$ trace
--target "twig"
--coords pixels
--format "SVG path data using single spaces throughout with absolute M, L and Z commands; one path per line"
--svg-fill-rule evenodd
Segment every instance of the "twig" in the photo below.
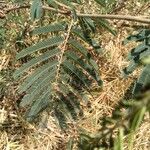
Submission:
M 12 11 L 20 9 L 30 8 L 30 5 L 25 5 L 21 6 L 16 6 L 9 8 L 8 8 L 4 10 L 6 14 Z
M 146 19 L 145 16 L 139 17 L 127 15 L 113 15 L 105 14 L 107 15 L 103 14 L 89 14 L 77 13 L 78 18 L 79 17 L 83 17 L 98 18 L 109 19 L 113 20 L 111 19 L 122 20 L 132 21 L 139 22 L 149 24 L 150 24 L 150 19 Z M 58 9 L 53 8 L 48 6 L 43 6 L 41 7 L 45 10 L 51 11 L 65 15 L 71 15 L 71 11 L 70 10 L 66 11 Z M 4 13 L 5 14 L 6 14 L 12 11 L 20 9 L 29 8 L 30 8 L 30 5 L 25 5 L 27 6 L 18 6 L 11 8 L 6 9 Z M 0 17 L 1 19 L 1 15 Z M 4 19 L 4 16 L 3 17 Z
M 132 16 L 126 15 L 110 15 L 106 14 L 108 15 L 98 14 L 85 14 L 77 13 L 77 16 L 80 17 L 85 17 L 96 18 L 111 19 L 123 20 L 132 21 L 144 23 L 150 24 L 150 19 L 147 19 L 139 17 Z
M 147 11 L 149 7 L 150 9 L 150 2 L 149 2 L 145 4 L 144 2 L 144 6 L 143 4 L 136 13 L 136 15 L 143 11 L 147 9 Z
M 127 27 L 136 29 L 140 29 L 144 28 L 145 29 L 149 29 L 150 28 L 150 24 L 148 25 L 140 25 L 142 24 L 137 25 L 133 24 L 135 25 L 129 24 L 128 24 L 124 22 L 124 23 L 121 24 L 120 27 Z M 115 24 L 116 24 L 116 23 L 115 22 Z
M 69 11 L 65 11 L 57 9 L 50 7 L 46 6 L 42 6 L 43 9 L 46 10 L 55 12 L 63 14 L 67 14 L 66 15 L 71 12 Z M 27 5 L 23 6 L 17 6 L 10 8 L 6 9 L 5 12 L 6 14 L 12 11 L 21 9 L 30 8 L 30 5 Z

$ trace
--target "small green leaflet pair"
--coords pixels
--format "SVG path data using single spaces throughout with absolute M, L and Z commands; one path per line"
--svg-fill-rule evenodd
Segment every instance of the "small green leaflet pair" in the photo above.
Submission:
M 145 87 L 149 84 L 150 84 L 150 64 L 143 64 L 144 60 L 148 57 L 150 57 L 150 30 L 148 29 L 144 29 L 140 31 L 138 31 L 140 32 L 134 35 L 129 36 L 123 43 L 126 44 L 130 41 L 141 42 L 138 46 L 132 49 L 128 55 L 128 59 L 130 62 L 129 66 L 124 69 L 124 75 L 128 75 L 133 72 L 136 68 L 142 65 L 143 67 L 143 68 L 142 72 L 140 76 L 136 82 L 133 90 L 133 94 L 137 94 Z

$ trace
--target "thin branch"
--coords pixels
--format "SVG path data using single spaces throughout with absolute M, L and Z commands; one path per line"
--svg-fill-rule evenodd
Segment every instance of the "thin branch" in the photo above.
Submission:
M 136 25 L 134 24 L 130 24 L 123 22 L 125 23 L 123 23 L 118 27 L 125 27 L 137 29 L 144 29 L 142 28 L 147 29 L 149 29 L 150 27 L 150 23 L 149 25 L 145 24 L 147 25 L 143 24 Z M 116 24 L 116 23 L 115 22 L 115 24 Z
M 30 5 L 25 5 L 21 6 L 16 6 L 9 8 L 8 8 L 4 10 L 6 14 L 12 11 L 21 9 L 30 8 Z
M 137 16 L 123 15 L 113 15 L 105 14 L 107 15 L 103 14 L 89 14 L 77 13 L 78 18 L 79 17 L 83 17 L 98 18 L 109 19 L 113 20 L 111 19 L 122 20 L 133 21 L 143 23 L 150 24 L 150 19 L 146 19 L 146 18 L 147 17 L 143 16 L 138 17 L 140 16 L 135 17 Z M 56 9 L 52 7 L 46 6 L 42 6 L 43 9 L 49 11 L 51 11 L 65 15 L 71 15 L 71 11 L 70 10 L 66 11 L 58 9 Z M 6 9 L 4 13 L 6 14 L 12 11 L 20 9 L 29 8 L 30 8 L 30 5 L 25 5 L 27 6 L 18 6 L 11 8 Z M 1 15 L 0 17 L 1 19 Z
M 66 14 L 66 15 L 71 12 L 69 11 L 65 11 L 57 9 L 50 7 L 46 6 L 42 6 L 43 9 L 45 10 L 52 11 L 57 13 Z M 6 14 L 12 11 L 21 9 L 30 8 L 30 5 L 27 5 L 23 6 L 17 6 L 10 8 L 6 9 L 5 12 Z
M 111 19 L 123 20 L 132 21 L 144 23 L 150 24 L 150 19 L 145 19 L 143 15 L 143 18 L 139 17 L 132 16 L 126 15 L 112 15 L 106 14 L 108 15 L 98 14 L 85 14 L 77 13 L 77 16 L 80 17 L 85 17 L 96 18 Z

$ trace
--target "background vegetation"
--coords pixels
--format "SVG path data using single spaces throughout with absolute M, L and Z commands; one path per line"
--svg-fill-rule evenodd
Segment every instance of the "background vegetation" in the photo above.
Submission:
M 150 136 L 149 125 L 150 96 L 149 92 L 150 82 L 149 61 L 150 49 L 150 24 L 149 18 L 150 14 L 149 10 L 150 4 L 148 1 L 105 1 L 101 0 L 85 1 L 39 1 L 32 1 L 31 6 L 29 1 L 9 1 L 0 1 L 0 43 L 1 47 L 0 82 L 0 142 L 0 149 L 81 149 L 85 150 L 94 149 L 113 149 L 117 150 L 128 149 L 149 149 L 150 145 L 149 140 Z M 104 19 L 100 14 L 107 14 Z M 89 19 L 89 14 L 93 15 Z M 109 20 L 105 20 L 108 16 Z M 28 123 L 32 120 L 32 124 Z M 112 14 L 116 16 L 109 16 Z M 117 16 L 122 14 L 124 16 Z M 128 60 L 126 59 L 128 54 Z

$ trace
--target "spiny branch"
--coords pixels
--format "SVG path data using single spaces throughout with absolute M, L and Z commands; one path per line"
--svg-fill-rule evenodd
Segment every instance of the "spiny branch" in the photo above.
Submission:
M 133 21 L 143 23 L 150 24 L 150 19 L 148 19 L 144 16 L 142 16 L 138 17 L 140 16 L 135 17 L 137 16 L 123 15 L 113 15 L 105 14 L 107 15 L 103 14 L 85 14 L 77 12 L 77 16 L 79 17 L 83 17 L 98 18 L 109 19 L 113 20 L 111 19 L 122 20 Z M 21 9 L 30 8 L 30 5 L 25 5 L 27 6 L 16 6 L 12 8 L 5 9 L 3 12 L 1 10 L 0 17 L 0 18 L 4 18 L 7 16 L 5 15 L 12 11 Z M 52 11 L 56 13 L 59 13 L 64 15 L 68 15 L 70 16 L 72 14 L 70 10 L 64 11 L 65 10 L 56 9 L 52 7 L 46 6 L 42 6 L 43 9 L 48 11 Z

